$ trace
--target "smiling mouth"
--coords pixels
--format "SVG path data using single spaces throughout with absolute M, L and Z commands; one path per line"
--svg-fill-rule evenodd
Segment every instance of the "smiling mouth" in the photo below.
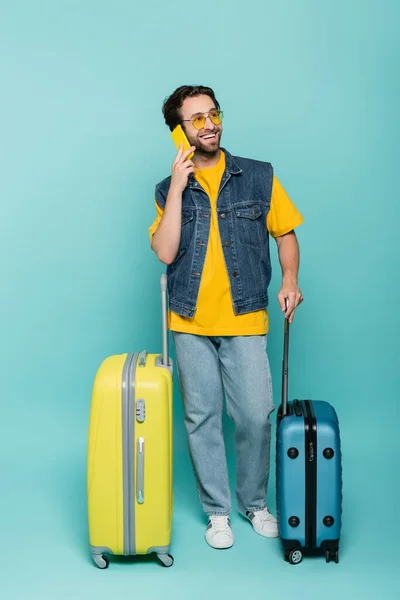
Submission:
M 217 133 L 212 133 L 214 134 L 208 134 L 201 136 L 200 135 L 200 139 L 204 140 L 213 139 L 217 138 Z

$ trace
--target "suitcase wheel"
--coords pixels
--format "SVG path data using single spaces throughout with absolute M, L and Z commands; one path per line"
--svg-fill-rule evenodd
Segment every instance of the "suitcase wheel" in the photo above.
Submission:
M 93 559 L 96 565 L 101 569 L 106 569 L 109 565 L 109 560 L 107 556 L 103 555 L 93 555 Z
M 289 562 L 294 565 L 298 564 L 302 561 L 303 555 L 300 549 L 296 548 L 295 548 L 291 550 L 290 550 L 288 554 L 286 555 Z
M 326 550 L 325 554 L 326 562 L 328 563 L 332 560 L 333 562 L 334 560 L 337 565 L 339 562 L 339 550 L 338 548 L 335 550 L 331 550 L 333 551 L 327 550 Z
M 173 565 L 174 561 L 173 557 L 169 554 L 157 554 L 157 556 L 164 567 L 170 567 Z

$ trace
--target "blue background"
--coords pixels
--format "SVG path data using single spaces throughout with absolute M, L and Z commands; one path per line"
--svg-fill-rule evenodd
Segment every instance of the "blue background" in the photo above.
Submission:
M 265 595 L 271 598 L 398 598 L 400 586 L 398 558 L 398 418 L 399 249 L 398 245 L 399 69 L 398 2 L 386 0 L 220 1 L 192 4 L 176 1 L 70 0 L 0 1 L 1 282 L 1 474 L 0 512 L 2 549 L 0 586 L 3 598 L 98 598 L 125 597 L 192 599 Z M 297 232 L 301 246 L 300 283 L 305 299 L 292 328 L 290 396 L 326 399 L 335 405 L 341 422 L 344 459 L 344 515 L 340 565 L 327 565 L 323 559 L 309 559 L 294 568 L 283 561 L 279 541 L 262 539 L 234 511 L 232 518 L 237 543 L 227 552 L 214 552 L 204 543 L 204 524 L 188 458 L 178 391 L 175 384 L 175 513 L 173 543 L 174 568 L 164 570 L 153 558 L 114 560 L 107 572 L 93 567 L 88 550 L 86 511 L 86 443 L 92 381 L 99 364 L 107 355 L 145 348 L 154 353 L 161 349 L 159 281 L 163 268 L 149 248 L 148 228 L 154 217 L 154 184 L 168 174 L 175 153 L 160 110 L 163 99 L 182 83 L 200 83 L 213 87 L 225 113 L 223 144 L 233 153 L 271 161 L 281 182 L 306 219 Z M 271 290 L 269 353 L 274 379 L 275 400 L 279 403 L 283 321 L 275 298 L 281 281 L 275 247 Z M 232 425 L 225 421 L 233 488 L 234 484 Z M 275 509 L 274 475 L 269 490 L 269 505 Z

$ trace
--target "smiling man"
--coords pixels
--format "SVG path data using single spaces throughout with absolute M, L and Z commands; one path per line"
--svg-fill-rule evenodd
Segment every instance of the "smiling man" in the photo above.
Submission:
M 235 424 L 237 482 L 236 492 L 239 512 L 250 521 L 257 534 L 272 538 L 278 535 L 277 521 L 267 508 L 266 500 L 270 462 L 271 414 L 274 409 L 270 370 L 266 350 L 268 327 L 268 288 L 271 277 L 269 242 L 270 236 L 276 239 L 282 274 L 282 283 L 277 300 L 291 323 L 296 308 L 303 299 L 298 283 L 299 251 L 294 229 L 304 221 L 276 177 L 270 163 L 234 156 L 220 146 L 223 113 L 212 89 L 204 86 L 181 86 L 165 101 L 163 107 L 164 118 L 171 131 L 180 123 L 192 147 L 185 152 L 179 150 L 172 166 L 172 174 L 156 186 L 156 218 L 149 230 L 152 248 L 167 268 L 169 292 L 169 327 L 173 334 L 190 454 L 201 503 L 208 518 L 205 540 L 214 548 L 229 548 L 234 542 L 230 519 L 231 499 L 222 427 L 224 397 L 228 414 Z M 194 151 L 192 160 L 186 159 Z

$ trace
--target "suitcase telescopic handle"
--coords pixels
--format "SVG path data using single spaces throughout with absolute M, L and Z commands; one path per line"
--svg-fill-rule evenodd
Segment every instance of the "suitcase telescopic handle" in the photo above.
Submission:
M 283 351 L 282 372 L 282 417 L 286 416 L 287 412 L 288 394 L 288 368 L 289 346 L 289 321 L 285 316 L 284 321 L 284 347 Z M 286 311 L 288 307 L 288 300 L 289 299 L 285 298 Z
M 161 275 L 160 286 L 161 284 L 161 295 L 162 317 L 162 362 L 164 366 L 169 366 L 169 358 L 168 335 L 167 310 L 167 276 L 165 273 Z

